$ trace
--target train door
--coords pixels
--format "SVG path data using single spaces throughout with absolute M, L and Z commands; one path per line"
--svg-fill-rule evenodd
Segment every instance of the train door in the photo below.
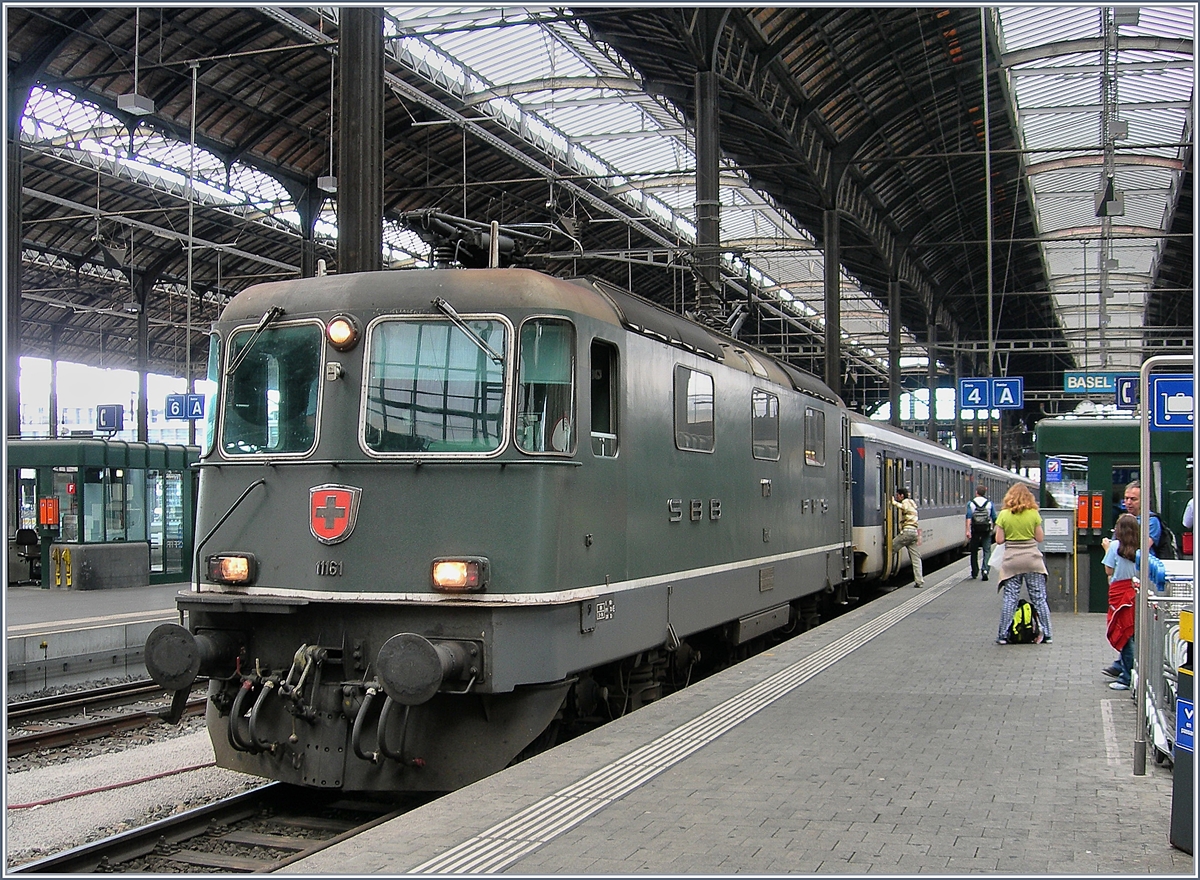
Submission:
M 906 486 L 905 477 L 906 462 L 902 459 L 890 457 L 885 453 L 881 463 L 881 484 L 884 496 L 883 504 L 884 552 L 884 565 L 882 575 L 885 579 L 895 574 L 899 568 L 899 552 L 894 542 L 899 533 L 899 511 L 892 503 L 897 489 Z
M 842 489 L 840 496 L 842 506 L 841 515 L 841 524 L 842 562 L 841 581 L 850 581 L 853 577 L 853 547 L 851 498 L 853 486 L 851 437 L 851 430 L 849 417 L 843 413 L 841 421 L 841 438 Z

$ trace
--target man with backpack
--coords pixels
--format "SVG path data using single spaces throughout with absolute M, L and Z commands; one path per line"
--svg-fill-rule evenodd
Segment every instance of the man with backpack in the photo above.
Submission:
M 982 580 L 987 582 L 989 571 L 989 559 L 992 547 L 996 512 L 992 503 L 986 496 L 986 489 L 982 484 L 976 487 L 976 497 L 968 502 L 966 514 L 966 538 L 968 539 L 971 565 L 971 578 L 975 579 L 982 569 Z M 982 564 L 979 560 L 979 554 L 982 549 Z

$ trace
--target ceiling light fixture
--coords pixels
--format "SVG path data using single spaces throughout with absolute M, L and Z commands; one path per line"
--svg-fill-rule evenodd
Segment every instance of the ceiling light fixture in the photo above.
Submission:
M 330 105 L 329 159 L 329 174 L 317 177 L 317 187 L 322 191 L 332 194 L 337 193 L 337 179 L 334 166 L 334 108 L 335 66 L 336 56 L 331 53 Z
M 155 109 L 153 100 L 148 97 L 138 94 L 138 57 L 140 38 L 140 9 L 135 8 L 134 70 L 133 75 L 133 93 L 118 96 L 117 101 L 118 108 L 135 116 L 141 116 L 154 113 Z

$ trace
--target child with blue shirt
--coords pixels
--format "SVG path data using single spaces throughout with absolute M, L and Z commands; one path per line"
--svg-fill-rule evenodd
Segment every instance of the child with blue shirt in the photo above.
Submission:
M 1133 640 L 1134 606 L 1137 594 L 1134 585 L 1134 578 L 1138 576 L 1136 560 L 1140 542 L 1139 523 L 1134 515 L 1127 513 L 1118 517 L 1114 529 L 1114 536 L 1107 546 L 1103 562 L 1109 581 L 1109 597 L 1107 639 L 1121 654 L 1115 663 L 1102 671 L 1115 679 L 1108 687 L 1115 690 L 1129 690 L 1134 662 Z

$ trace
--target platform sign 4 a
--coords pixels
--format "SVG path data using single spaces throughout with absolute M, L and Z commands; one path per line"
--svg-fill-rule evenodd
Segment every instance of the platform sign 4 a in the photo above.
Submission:
M 1150 421 L 1149 426 L 1151 430 L 1192 430 L 1195 423 L 1194 376 L 1184 374 L 1161 374 L 1149 376 L 1149 409 Z
M 959 409 L 992 409 L 990 379 L 983 378 L 959 379 Z
M 992 378 L 992 406 L 997 409 L 1018 409 L 1023 408 L 1023 377 Z

